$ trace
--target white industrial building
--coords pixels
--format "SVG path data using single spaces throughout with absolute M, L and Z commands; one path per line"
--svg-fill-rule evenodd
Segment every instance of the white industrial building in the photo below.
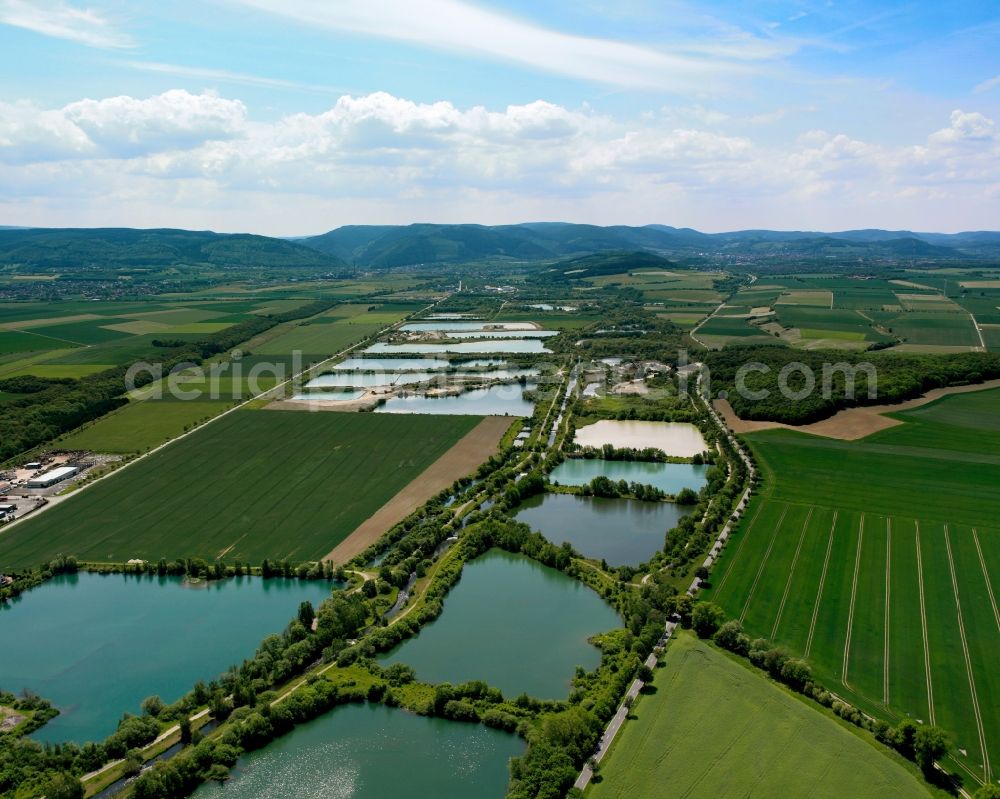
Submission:
M 77 467 L 71 466 L 63 466 L 51 470 L 45 473 L 32 478 L 27 481 L 27 488 L 46 488 L 51 486 L 77 474 L 81 470 Z

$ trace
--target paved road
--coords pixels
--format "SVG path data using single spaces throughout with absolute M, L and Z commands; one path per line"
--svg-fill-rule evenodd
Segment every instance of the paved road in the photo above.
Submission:
M 559 428 L 564 417 L 565 412 L 577 382 L 580 366 L 579 361 L 573 368 L 570 375 L 560 409 L 550 431 L 547 447 L 551 448 L 554 444 L 557 437 Z
M 593 758 L 599 764 L 603 759 L 629 714 L 631 705 L 645 685 L 641 680 L 636 679 L 630 686 L 625 699 L 605 729 Z M 703 565 L 707 568 L 711 567 L 727 540 L 733 526 L 737 523 L 745 509 L 752 489 L 748 487 L 744 492 L 734 512 L 721 531 Z M 748 456 L 713 408 L 710 402 L 701 394 L 701 381 L 703 372 L 699 372 L 697 380 L 698 394 L 716 425 L 727 437 L 736 452 L 746 466 L 752 483 L 755 473 L 755 469 Z M 588 761 L 583 768 L 574 784 L 577 789 L 584 790 L 593 778 L 593 772 Z M 658 648 L 665 646 L 676 630 L 677 621 L 670 620 L 665 623 L 664 633 L 658 644 Z M 687 590 L 688 595 L 694 596 L 701 587 L 701 580 L 696 577 Z M 658 660 L 654 652 L 645 660 L 645 665 L 652 669 L 656 667 Z

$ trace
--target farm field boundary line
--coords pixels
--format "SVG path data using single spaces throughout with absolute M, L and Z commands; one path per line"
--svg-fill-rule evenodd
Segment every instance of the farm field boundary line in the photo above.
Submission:
M 851 595 L 848 614 L 846 635 L 843 653 L 843 659 L 841 681 L 845 687 L 850 688 L 848 681 L 848 673 L 853 624 L 856 606 L 857 588 L 861 562 L 861 557 L 864 534 L 864 513 L 860 515 L 859 532 L 853 576 L 852 581 Z
M 835 510 L 833 516 L 823 565 L 813 609 L 806 645 L 804 649 L 804 657 L 808 658 L 811 652 L 812 644 L 827 576 L 834 540 L 834 534 L 839 512 Z
M 768 547 L 764 554 L 754 580 L 747 595 L 739 620 L 742 624 L 745 618 L 768 561 L 775 542 L 778 536 L 780 528 L 785 518 L 789 506 L 786 504 L 778 521 L 775 525 Z
M 891 609 L 891 567 L 892 545 L 892 532 L 891 517 L 886 517 L 886 562 L 885 585 L 885 597 L 883 659 L 883 704 L 889 706 L 890 678 L 890 631 Z
M 946 728 L 953 742 L 941 764 L 974 788 L 987 777 L 982 750 L 989 745 L 990 777 L 995 780 L 998 734 L 996 670 L 990 668 L 1000 650 L 1000 616 L 995 577 L 999 539 L 992 524 L 999 504 L 996 463 L 982 464 L 983 453 L 996 453 L 1000 432 L 997 414 L 1000 391 L 975 389 L 896 416 L 903 424 L 864 442 L 846 442 L 780 430 L 746 436 L 765 478 L 755 502 L 766 505 L 757 526 L 769 528 L 780 513 L 777 503 L 790 503 L 799 520 L 810 506 L 816 508 L 781 622 L 774 624 L 799 539 L 787 518 L 746 618 L 748 636 L 764 638 L 809 662 L 817 681 L 872 718 L 894 724 L 905 718 Z M 766 555 L 769 535 L 756 533 L 742 551 L 731 548 L 718 576 L 736 570 L 723 592 L 713 591 L 709 598 L 738 620 L 750 582 Z M 822 538 L 829 514 L 839 511 L 831 540 Z
M 903 422 L 883 415 L 913 409 L 950 395 L 1000 388 L 1000 379 L 977 384 L 934 389 L 920 397 L 895 404 L 876 405 L 842 410 L 827 419 L 809 424 L 797 426 L 779 422 L 744 420 L 737 416 L 727 399 L 715 399 L 713 404 L 733 431 L 739 434 L 776 429 L 786 429 L 818 436 L 848 441 L 858 440 L 876 432 L 902 424 Z
M 923 567 L 920 540 L 920 532 L 919 521 L 915 519 L 915 541 L 921 626 L 922 628 L 925 674 L 927 691 L 929 721 L 932 725 L 936 723 L 933 694 L 933 686 L 926 607 Z
M 972 528 L 972 533 L 974 542 L 989 598 L 992 608 L 993 614 L 997 624 L 998 631 L 1000 631 L 1000 612 L 998 608 L 989 574 L 982 551 L 978 535 L 977 528 Z
M 47 503 L 30 513 L 4 525 L 0 532 L 1 537 L 26 519 L 34 519 L 50 508 L 98 483 L 119 474 L 126 469 L 169 446 L 174 443 L 202 430 L 209 425 L 282 388 L 308 373 L 349 353 L 365 342 L 359 342 L 331 356 L 327 359 L 304 369 L 278 384 L 247 399 L 183 433 L 124 463 L 117 468 L 81 486 L 69 494 L 50 497 Z M 373 335 L 381 335 L 405 322 L 408 317 L 383 328 Z M 411 314 L 426 312 L 435 306 L 436 302 Z
M 775 638 L 783 615 L 791 587 L 791 585 L 802 548 L 809 522 L 812 516 L 815 507 L 810 507 L 802 526 L 797 544 L 786 581 L 785 586 L 775 618 L 770 635 L 771 640 Z
M 513 422 L 512 418 L 501 416 L 487 416 L 476 426 L 351 533 L 322 559 L 344 563 L 362 552 L 392 527 L 433 496 L 460 478 L 469 474 L 496 452 L 499 442 Z
M 736 551 L 730 560 L 732 562 L 736 562 L 745 542 L 751 533 L 765 503 L 762 499 L 757 503 L 755 512 L 748 525 L 745 533 L 741 536 L 739 544 L 737 546 Z M 733 569 L 731 567 L 726 570 L 716 590 L 716 593 L 721 593 Z
M 991 773 L 989 755 L 976 684 L 969 649 L 961 603 L 958 582 L 955 569 L 951 543 L 949 526 L 944 525 L 944 537 L 951 581 L 956 606 L 957 618 L 957 625 L 960 636 L 966 672 L 968 680 L 974 714 L 983 760 L 984 777 L 987 784 L 991 781 Z

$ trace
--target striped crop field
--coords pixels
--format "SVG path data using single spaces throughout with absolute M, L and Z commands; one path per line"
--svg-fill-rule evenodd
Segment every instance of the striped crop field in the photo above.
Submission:
M 997 780 L 1000 763 L 1000 606 L 1000 390 L 956 395 L 895 416 L 904 424 L 854 443 L 840 442 L 782 430 L 746 436 L 761 466 L 764 485 L 713 573 L 708 597 L 742 622 L 751 636 L 768 638 L 809 661 L 815 674 L 830 689 L 872 715 L 894 722 L 905 716 L 946 728 L 953 738 L 952 762 L 969 778 Z
M 152 561 L 198 556 L 210 561 L 258 563 L 264 558 L 296 561 L 319 560 L 440 457 L 481 420 L 472 416 L 400 416 L 389 419 L 375 414 L 321 413 L 240 409 L 201 428 L 16 525 L 0 533 L 0 571 L 46 562 L 61 554 L 92 561 L 119 562 L 134 558 Z

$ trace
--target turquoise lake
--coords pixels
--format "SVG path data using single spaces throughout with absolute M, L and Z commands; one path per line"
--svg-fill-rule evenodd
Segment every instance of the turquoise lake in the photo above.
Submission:
M 134 577 L 82 573 L 58 576 L 0 612 L 4 649 L 0 662 L 0 688 L 17 693 L 26 687 L 54 703 L 61 713 L 32 736 L 46 742 L 102 740 L 114 731 L 123 713 L 139 714 L 141 700 L 154 694 L 171 703 L 190 690 L 196 681 L 215 679 L 231 665 L 253 655 L 264 636 L 284 629 L 304 599 L 317 606 L 332 591 L 330 583 L 244 577 L 192 585 L 176 577 Z

